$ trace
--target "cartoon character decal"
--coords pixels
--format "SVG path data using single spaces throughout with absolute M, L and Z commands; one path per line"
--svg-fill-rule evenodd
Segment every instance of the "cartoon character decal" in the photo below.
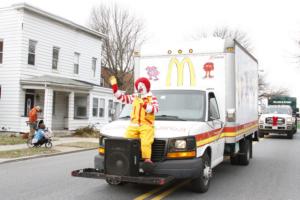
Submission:
M 146 69 L 147 73 L 149 77 L 149 81 L 150 80 L 156 81 L 160 79 L 158 77 L 160 73 L 157 69 L 157 67 L 153 66 L 147 66 Z
M 205 79 L 212 78 L 215 76 L 211 75 L 211 73 L 214 69 L 214 63 L 210 62 L 208 62 L 204 64 L 203 69 L 205 72 L 205 76 L 203 78 Z

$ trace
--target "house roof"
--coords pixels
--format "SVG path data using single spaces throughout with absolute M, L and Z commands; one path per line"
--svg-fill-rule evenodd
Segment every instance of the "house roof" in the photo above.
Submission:
M 21 80 L 21 84 L 26 85 L 28 84 L 33 85 L 46 85 L 63 87 L 67 87 L 84 89 L 88 89 L 88 90 L 93 88 L 93 84 L 86 83 L 79 81 L 67 78 L 45 75 L 43 76 L 35 77 Z
M 88 28 L 61 17 L 45 11 L 38 8 L 25 3 L 17 3 L 19 4 L 14 4 L 13 3 L 12 8 L 17 9 L 23 9 L 31 12 L 42 16 L 47 18 L 58 22 L 70 27 L 74 28 L 75 30 L 79 30 L 102 39 L 106 39 L 107 37 L 108 36 L 104 34 Z

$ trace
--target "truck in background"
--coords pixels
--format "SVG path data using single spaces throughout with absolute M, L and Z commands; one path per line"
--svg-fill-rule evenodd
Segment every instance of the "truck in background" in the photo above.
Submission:
M 289 105 L 268 105 L 261 115 L 259 119 L 259 136 L 262 137 L 269 134 L 269 133 L 286 134 L 289 139 L 292 139 L 297 129 L 295 125 L 295 117 L 293 116 L 293 112 L 291 106 Z
M 273 96 L 275 97 L 270 97 L 268 100 L 268 105 L 287 105 L 291 107 L 292 109 L 292 114 L 294 123 L 293 124 L 293 133 L 295 134 L 297 131 L 297 118 L 299 115 L 299 108 L 297 108 L 297 99 L 296 97 L 282 96 Z
M 212 175 L 212 169 L 224 161 L 225 156 L 230 156 L 231 164 L 236 165 L 248 165 L 252 156 L 252 141 L 258 139 L 258 112 L 257 108 L 258 90 L 258 64 L 256 59 L 235 40 L 213 38 L 191 43 L 178 44 L 164 48 L 159 45 L 137 52 L 135 59 L 135 78 L 146 77 L 150 80 L 152 93 L 157 97 L 160 107 L 155 119 L 155 138 L 152 148 L 152 158 L 156 166 L 152 172 L 153 176 L 160 179 L 151 178 L 152 184 L 164 184 L 167 177 L 192 179 L 190 186 L 195 192 L 207 192 Z M 125 105 L 118 119 L 102 127 L 100 141 L 99 154 L 95 156 L 95 168 L 72 171 L 72 176 L 94 178 L 103 178 L 110 184 L 119 184 L 126 182 L 146 183 L 149 178 L 138 166 L 133 173 L 127 171 L 131 163 L 136 161 L 139 156 L 132 157 L 127 148 L 118 147 L 110 145 L 112 138 L 123 138 L 127 127 L 130 122 L 131 105 Z M 114 156 L 111 155 L 114 148 Z

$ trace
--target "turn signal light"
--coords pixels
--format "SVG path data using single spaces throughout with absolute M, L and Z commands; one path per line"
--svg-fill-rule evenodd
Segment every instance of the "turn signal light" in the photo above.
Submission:
M 191 158 L 196 156 L 196 152 L 195 151 L 191 151 L 189 152 L 171 152 L 167 154 L 167 158 L 173 158 L 171 159 L 178 158 Z
M 98 151 L 100 155 L 104 155 L 105 151 L 106 150 L 102 147 L 100 147 L 99 146 Z

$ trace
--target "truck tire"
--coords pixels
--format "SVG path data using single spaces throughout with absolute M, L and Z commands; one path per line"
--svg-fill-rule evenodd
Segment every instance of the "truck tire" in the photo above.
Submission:
M 251 151 L 250 146 L 250 140 L 248 139 L 244 139 L 246 140 L 241 140 L 240 142 L 240 146 L 239 163 L 241 165 L 248 165 L 250 161 L 251 154 L 250 149 Z
M 106 181 L 109 185 L 118 186 L 124 185 L 124 182 L 122 182 L 119 180 L 118 180 L 111 178 L 106 178 Z
M 289 132 L 288 134 L 287 132 L 287 138 L 289 139 L 293 139 L 294 132 L 293 134 L 293 132 Z
M 212 174 L 211 164 L 211 160 L 207 152 L 206 151 L 202 157 L 202 163 L 203 163 L 200 175 L 199 177 L 192 180 L 190 186 L 191 184 L 191 186 L 192 191 L 199 193 L 204 193 L 208 191 Z
M 239 155 L 237 154 L 230 156 L 230 161 L 231 165 L 239 165 Z
M 264 136 L 265 134 L 261 132 L 259 132 L 259 136 L 260 138 L 264 138 Z

